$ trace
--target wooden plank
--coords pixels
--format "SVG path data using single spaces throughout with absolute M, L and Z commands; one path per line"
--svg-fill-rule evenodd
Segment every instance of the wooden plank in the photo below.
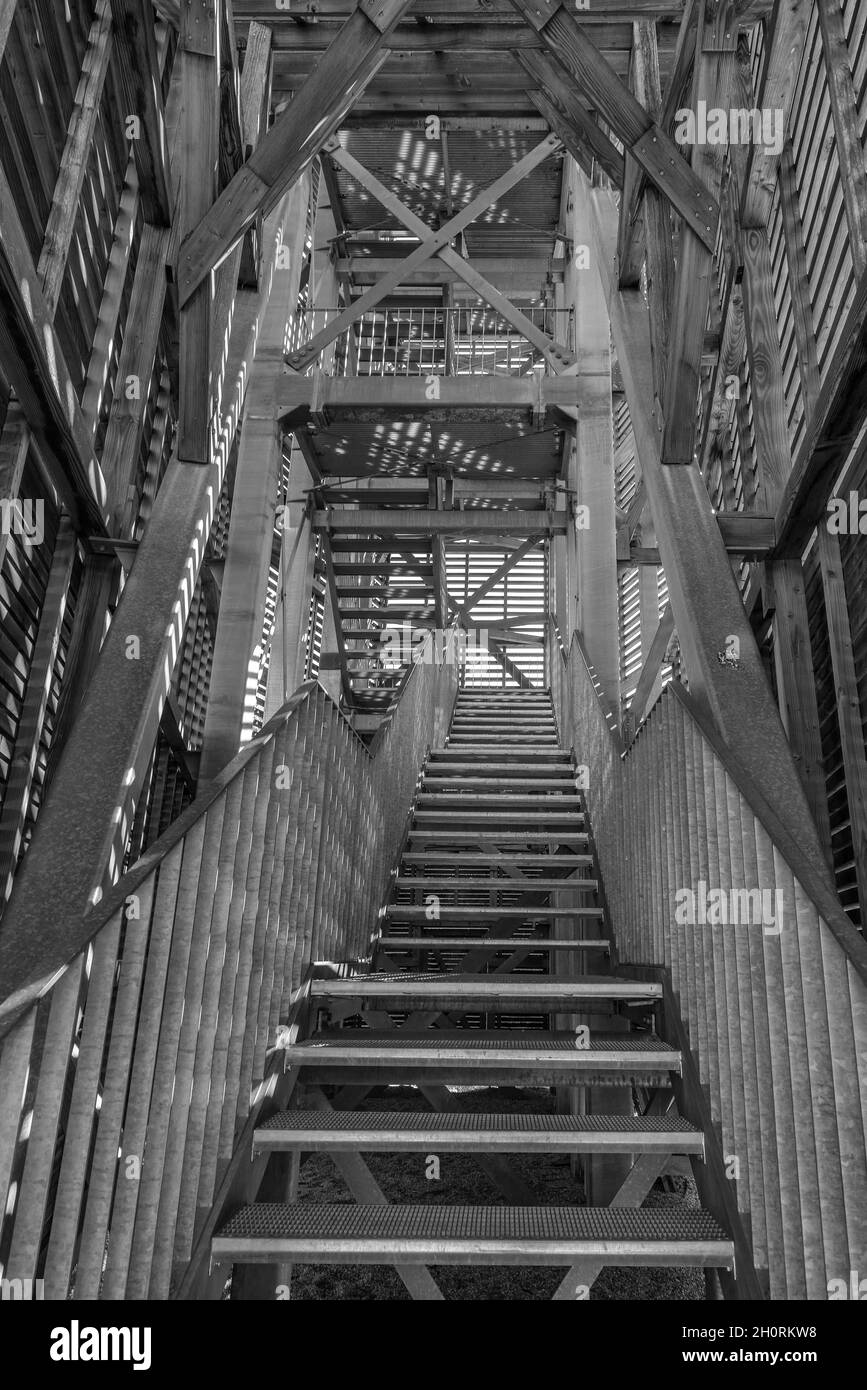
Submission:
M 179 259 L 179 297 L 182 306 L 215 265 L 219 263 L 260 212 L 268 212 L 316 154 L 384 60 L 383 41 L 408 7 L 411 0 L 361 0 L 307 81 L 216 202 L 194 229 L 187 228 Z
M 514 7 L 540 35 L 549 51 L 573 81 L 576 74 L 585 99 L 598 109 L 653 182 L 665 194 L 709 252 L 713 251 L 719 217 L 719 210 L 714 191 L 708 189 L 684 158 L 678 146 L 650 117 L 594 46 L 587 31 L 576 22 L 560 0 L 510 0 Z
M 104 84 L 112 51 L 112 22 L 110 0 L 98 0 L 89 36 L 75 107 L 71 116 L 54 195 L 46 226 L 38 268 L 47 310 L 53 319 L 58 304 L 98 117 Z

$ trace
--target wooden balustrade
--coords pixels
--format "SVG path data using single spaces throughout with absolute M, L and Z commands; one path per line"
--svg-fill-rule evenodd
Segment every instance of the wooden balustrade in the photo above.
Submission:
M 307 682 L 90 915 L 94 927 L 87 946 L 72 961 L 60 963 L 52 986 L 6 1029 L 0 1047 L 0 1274 L 8 1278 L 44 1278 L 46 1299 L 167 1298 L 177 1289 L 252 1106 L 261 1092 L 278 1036 L 312 962 L 364 960 L 400 844 L 426 749 L 445 735 L 456 691 L 455 664 L 415 666 L 389 725 L 369 751 L 321 687 Z
M 826 1298 L 830 1281 L 867 1267 L 867 1149 L 862 1097 L 867 1093 L 867 948 L 827 886 L 809 867 L 746 770 L 736 768 L 703 712 L 676 682 L 666 688 L 630 749 L 625 753 L 576 637 L 567 656 L 553 628 L 549 631 L 549 666 L 561 737 L 591 769 L 587 801 L 621 964 L 663 968 L 671 983 L 702 1083 L 709 1093 L 712 1116 L 757 1269 L 767 1270 L 770 1298 Z

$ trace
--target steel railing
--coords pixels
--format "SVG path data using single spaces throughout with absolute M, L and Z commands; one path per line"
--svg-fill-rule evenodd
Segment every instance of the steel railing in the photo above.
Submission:
M 488 309 L 435 306 L 375 309 L 363 314 L 322 351 L 319 363 L 321 369 L 335 376 L 393 376 L 490 374 L 521 376 L 544 364 L 544 355 L 501 316 Z M 533 306 L 522 310 L 531 323 L 561 345 L 572 349 L 574 336 L 572 311 Z M 289 351 L 298 351 L 343 311 L 335 308 L 314 308 L 298 315 L 291 325 Z

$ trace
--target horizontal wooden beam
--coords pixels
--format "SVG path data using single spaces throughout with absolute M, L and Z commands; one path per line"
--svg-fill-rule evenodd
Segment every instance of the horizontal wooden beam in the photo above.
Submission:
M 562 280 L 565 267 L 565 260 L 540 257 L 491 257 L 477 256 L 472 261 L 473 268 L 491 280 L 500 290 L 507 290 L 536 280 L 537 284 L 545 279 Z M 375 283 L 378 278 L 393 268 L 395 258 L 386 256 L 357 254 L 338 258 L 335 267 L 338 275 L 351 275 L 358 284 Z M 461 284 L 461 274 L 438 258 L 409 275 L 403 284 L 426 285 Z
M 278 415 L 287 428 L 302 426 L 315 419 L 364 418 L 370 411 L 386 418 L 415 418 L 448 414 L 452 419 L 463 414 L 474 416 L 481 410 L 536 421 L 541 429 L 546 412 L 565 412 L 581 404 L 582 377 L 578 375 L 515 377 L 476 376 L 436 377 L 436 392 L 427 384 L 425 376 L 393 378 L 337 378 L 316 374 L 304 378 L 288 371 L 274 389 Z
M 773 515 L 742 512 L 723 512 L 715 515 L 727 551 L 731 554 L 748 555 L 754 558 L 764 558 L 773 550 L 775 535 L 775 519 Z M 661 563 L 658 549 L 654 547 L 631 546 L 628 559 L 618 562 L 627 567 L 638 565 L 652 565 L 657 566 Z
M 360 509 L 355 510 L 345 509 L 327 509 L 314 511 L 312 522 L 314 529 L 343 534 L 373 532 L 384 535 L 437 534 L 458 535 L 488 533 L 535 537 L 541 534 L 564 534 L 570 525 L 565 512 L 505 510 L 488 508 L 450 511 L 413 509 Z

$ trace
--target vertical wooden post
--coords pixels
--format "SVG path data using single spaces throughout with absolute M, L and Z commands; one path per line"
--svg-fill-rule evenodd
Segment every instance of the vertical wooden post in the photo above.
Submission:
M 182 63 L 184 99 L 182 122 L 181 196 L 179 231 L 181 239 L 195 228 L 210 208 L 215 198 L 219 141 L 219 34 L 218 0 L 181 0 L 181 22 L 178 60 Z M 208 274 L 181 310 L 179 350 L 181 367 L 177 454 L 179 460 L 207 464 L 211 457 L 210 429 L 214 397 L 210 347 L 212 276 Z

